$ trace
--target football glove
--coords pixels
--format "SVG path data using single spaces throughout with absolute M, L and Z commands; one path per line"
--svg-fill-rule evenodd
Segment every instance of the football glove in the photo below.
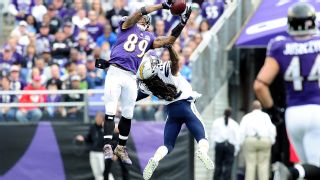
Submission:
M 284 115 L 285 109 L 280 107 L 274 106 L 270 107 L 272 108 L 263 109 L 263 111 L 267 113 L 270 117 L 273 123 L 273 124 L 278 125 L 282 124 L 284 121 L 284 117 L 283 119 Z
M 187 22 L 191 14 L 192 10 L 190 6 L 187 6 L 186 10 L 185 11 L 180 17 L 180 21 L 182 25 L 186 25 Z
M 171 6 L 173 2 L 171 1 L 173 0 L 166 0 L 166 1 L 162 3 L 163 10 L 164 9 L 170 9 Z

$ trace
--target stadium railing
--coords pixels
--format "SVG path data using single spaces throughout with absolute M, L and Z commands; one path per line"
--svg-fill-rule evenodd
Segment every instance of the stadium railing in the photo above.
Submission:
M 90 96 L 94 95 L 95 94 L 103 94 L 104 90 L 102 89 L 89 89 L 87 90 L 58 90 L 54 91 L 50 90 L 33 90 L 11 91 L 0 91 L 0 96 L 5 95 L 16 95 L 18 96 L 26 94 L 35 95 L 48 95 L 50 94 L 55 95 L 76 94 L 83 94 L 84 96 L 84 101 L 80 102 L 54 102 L 32 103 L 21 103 L 17 102 L 9 103 L 0 103 L 0 109 L 4 107 L 28 107 L 32 106 L 41 107 L 71 107 L 75 106 L 80 107 L 84 107 L 83 112 L 83 122 L 88 124 L 89 120 L 89 107 L 102 106 L 104 106 L 104 101 L 89 101 Z M 140 100 L 142 101 L 137 102 L 136 105 L 164 105 L 164 102 L 162 101 Z M 102 96 L 101 100 L 102 98 L 103 100 L 103 95 Z
M 237 0 L 230 7 L 226 8 L 222 15 L 208 33 L 204 35 L 203 41 L 199 45 L 193 53 L 190 58 L 192 69 L 192 87 L 197 91 L 201 93 L 205 98 L 200 98 L 197 102 L 198 111 L 200 111 L 208 134 L 210 134 L 213 120 L 223 115 L 223 110 L 229 105 L 228 88 L 229 79 L 237 68 L 239 56 L 239 51 L 233 52 L 232 53 L 228 47 L 235 38 L 241 29 L 241 27 L 247 18 L 254 10 L 254 5 L 249 1 L 245 1 Z M 208 171 L 203 167 L 197 158 L 195 161 L 195 179 L 202 180 L 212 179 L 213 171 Z M 213 150 L 211 146 L 210 151 L 213 155 Z M 232 179 L 235 179 L 235 173 L 234 173 Z

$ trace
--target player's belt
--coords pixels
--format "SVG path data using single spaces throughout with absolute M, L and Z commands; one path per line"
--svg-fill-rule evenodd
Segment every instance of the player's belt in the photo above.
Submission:
M 121 69 L 126 71 L 130 71 L 121 66 L 117 64 L 112 64 L 110 65 Z

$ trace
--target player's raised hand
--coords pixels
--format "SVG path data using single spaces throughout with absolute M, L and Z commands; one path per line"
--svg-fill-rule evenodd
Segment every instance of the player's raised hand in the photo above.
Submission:
M 163 10 L 164 9 L 170 9 L 171 6 L 173 2 L 172 0 L 166 0 L 166 1 L 162 3 Z
M 181 14 L 180 19 L 181 24 L 186 25 L 187 22 L 191 14 L 192 10 L 190 6 L 188 6 L 183 14 Z

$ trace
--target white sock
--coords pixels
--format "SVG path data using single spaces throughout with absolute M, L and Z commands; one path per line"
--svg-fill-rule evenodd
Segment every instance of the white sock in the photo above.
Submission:
M 158 162 L 162 159 L 168 154 L 168 150 L 167 147 L 163 146 L 160 146 L 155 153 L 153 158 Z
M 201 151 L 205 153 L 208 153 L 209 149 L 209 143 L 207 139 L 201 139 L 198 143 L 198 149 Z

